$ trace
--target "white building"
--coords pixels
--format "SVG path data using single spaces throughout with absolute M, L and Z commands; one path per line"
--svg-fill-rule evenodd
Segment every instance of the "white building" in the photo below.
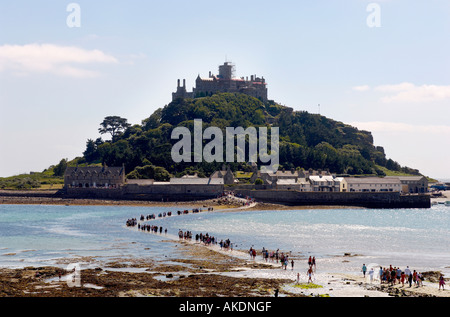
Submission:
M 294 190 L 301 191 L 305 192 L 306 190 L 307 192 L 312 191 L 312 188 L 310 182 L 304 178 L 285 178 L 281 179 L 276 180 L 276 188 L 279 189 Z
M 402 184 L 398 178 L 382 177 L 344 177 L 343 182 L 342 191 L 355 192 L 402 192 Z
M 311 191 L 318 192 L 340 192 L 342 184 L 343 178 L 337 177 L 335 177 L 331 175 L 313 175 L 309 177 L 309 179 L 311 186 Z

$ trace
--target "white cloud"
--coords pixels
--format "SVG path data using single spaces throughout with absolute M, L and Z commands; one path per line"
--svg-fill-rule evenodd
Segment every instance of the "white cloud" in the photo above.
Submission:
M 367 85 L 363 85 L 359 86 L 356 86 L 352 88 L 353 90 L 358 91 L 367 91 L 371 88 Z
M 383 103 L 404 102 L 413 103 L 430 102 L 434 102 L 446 100 L 450 100 L 450 85 L 429 85 L 425 84 L 419 86 L 412 83 L 404 82 L 404 83 L 389 85 L 382 85 L 374 87 L 373 90 L 387 95 L 380 98 Z M 357 91 L 367 91 L 371 89 L 368 85 L 364 85 L 362 86 L 356 86 L 351 89 Z
M 100 75 L 97 71 L 82 68 L 80 65 L 94 64 L 117 63 L 117 59 L 110 55 L 106 54 L 99 50 L 86 50 L 81 48 L 70 46 L 62 46 L 51 44 L 27 44 L 25 45 L 4 45 L 0 46 L 0 72 L 8 70 L 12 71 L 16 74 L 26 75 L 32 73 L 50 73 L 62 76 L 84 78 L 89 77 L 96 77 Z
M 440 101 L 450 99 L 450 86 L 430 85 L 425 85 L 417 86 L 411 83 L 403 83 L 395 85 L 386 85 L 377 87 L 376 90 L 383 92 L 391 92 L 395 94 L 383 97 L 381 100 L 386 103 L 395 102 L 421 102 Z

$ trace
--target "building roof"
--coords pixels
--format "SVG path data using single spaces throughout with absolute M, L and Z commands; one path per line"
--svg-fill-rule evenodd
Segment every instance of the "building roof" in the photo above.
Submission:
M 91 174 L 96 173 L 98 174 L 103 173 L 112 173 L 117 175 L 121 175 L 124 171 L 124 167 L 117 167 L 95 166 L 78 166 L 76 167 L 67 167 L 65 173 L 65 175 L 70 175 L 73 173 Z
M 309 175 L 309 179 L 313 181 L 335 181 L 335 178 L 331 175 L 311 175 L 310 177 Z
M 400 184 L 400 180 L 396 177 L 348 177 L 344 177 L 345 181 L 349 184 Z
M 153 179 L 128 179 L 127 182 L 129 184 L 146 185 L 151 185 L 155 183 Z
M 225 183 L 224 182 L 223 178 L 171 178 L 170 180 L 170 184 L 175 185 L 222 185 Z
M 287 171 L 282 171 L 278 170 L 274 173 L 267 173 L 269 176 L 274 177 L 274 176 L 279 177 L 298 177 L 299 173 L 300 172 L 296 170 L 292 172 L 291 170 Z
M 424 176 L 387 176 L 384 178 L 398 178 L 401 182 L 402 180 L 407 181 L 421 181 L 427 178 Z
M 221 172 L 223 171 L 216 171 L 209 177 L 214 178 L 223 178 L 225 173 L 226 173 L 225 171 Z
M 277 185 L 295 185 L 297 184 L 297 180 L 294 178 L 288 178 L 284 179 L 278 179 L 276 182 Z

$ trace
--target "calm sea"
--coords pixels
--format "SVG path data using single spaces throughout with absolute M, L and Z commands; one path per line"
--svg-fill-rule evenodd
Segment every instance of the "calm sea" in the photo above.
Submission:
M 315 256 L 321 268 L 329 272 L 359 272 L 363 263 L 409 267 L 421 271 L 440 270 L 448 276 L 450 272 L 450 208 L 443 205 L 434 206 L 430 209 L 404 209 L 396 210 L 382 209 L 321 209 L 281 211 L 205 212 L 177 216 L 177 208 L 161 207 L 84 206 L 8 205 L 0 205 L 0 267 L 17 267 L 54 265 L 62 258 L 76 258 L 82 256 L 94 256 L 100 261 L 112 261 L 117 258 L 148 258 L 163 261 L 180 256 L 174 243 L 167 243 L 168 236 L 176 239 L 178 230 L 189 230 L 195 233 L 208 233 L 220 239 L 230 239 L 237 249 L 247 250 L 251 247 L 290 252 L 299 264 L 309 256 Z M 168 235 L 148 234 L 125 227 L 126 220 L 140 215 L 157 214 L 171 211 L 174 216 L 154 219 L 151 223 L 168 229 Z M 354 256 L 342 257 L 346 253 Z

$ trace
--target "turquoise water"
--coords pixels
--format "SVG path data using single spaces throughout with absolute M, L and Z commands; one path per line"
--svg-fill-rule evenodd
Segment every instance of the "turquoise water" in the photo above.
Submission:
M 0 267 L 15 267 L 51 265 L 61 258 L 84 256 L 94 256 L 100 260 L 112 260 L 116 258 L 149 258 L 157 260 L 166 260 L 179 255 L 173 243 L 163 242 L 169 237 L 176 237 L 178 230 L 189 230 L 195 233 L 208 233 L 220 239 L 230 239 L 236 248 L 246 250 L 250 248 L 289 251 L 300 262 L 310 255 L 314 255 L 322 269 L 332 272 L 358 272 L 363 263 L 377 263 L 384 266 L 392 265 L 403 267 L 407 265 L 418 270 L 442 270 L 447 276 L 450 271 L 450 207 L 440 205 L 427 209 L 380 210 L 376 209 L 322 209 L 283 211 L 219 212 L 176 215 L 177 208 L 162 208 L 107 206 L 68 206 L 0 205 Z M 126 219 L 172 210 L 173 216 L 152 220 L 152 224 L 167 228 L 169 235 L 149 234 L 125 227 Z M 343 258 L 344 253 L 350 253 L 357 256 Z

